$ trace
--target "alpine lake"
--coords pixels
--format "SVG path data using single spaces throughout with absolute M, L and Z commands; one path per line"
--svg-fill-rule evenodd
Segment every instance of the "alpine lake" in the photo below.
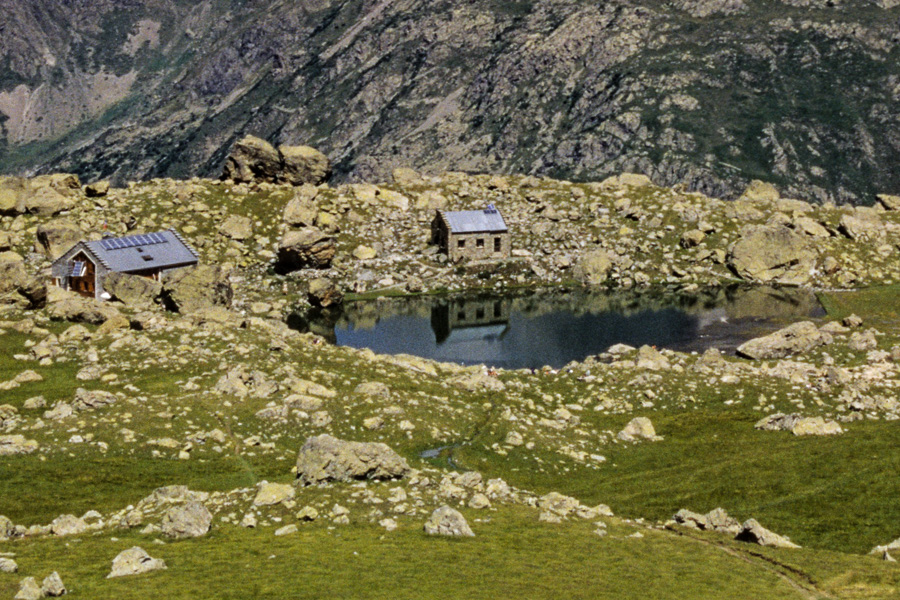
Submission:
M 478 364 L 507 369 L 560 368 L 569 363 L 601 354 L 616 344 L 647 345 L 689 352 L 714 348 L 730 354 L 744 341 L 770 332 L 793 321 L 823 316 L 825 312 L 813 291 L 793 288 L 753 287 L 722 287 L 695 294 L 679 294 L 664 290 L 618 291 L 562 289 L 516 293 L 408 297 L 346 302 L 341 306 L 294 313 L 287 319 L 291 328 L 315 333 L 338 345 L 370 349 L 379 354 L 409 354 L 440 361 L 470 365 Z

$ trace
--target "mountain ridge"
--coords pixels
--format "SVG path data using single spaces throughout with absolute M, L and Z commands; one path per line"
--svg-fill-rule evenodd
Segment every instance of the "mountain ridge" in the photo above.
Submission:
M 473 2 L 466 5 L 418 0 L 315 2 L 300 7 L 277 1 L 184 3 L 170 0 L 54 4 L 37 0 L 26 9 L 9 2 L 7 29 L 21 32 L 0 42 L 0 172 L 22 174 L 69 170 L 85 179 L 217 176 L 232 144 L 248 132 L 276 143 L 313 145 L 331 157 L 340 181 L 386 180 L 393 167 L 410 166 L 423 171 L 518 172 L 584 181 L 624 171 L 644 172 L 657 182 L 723 197 L 736 197 L 751 179 L 771 180 L 788 195 L 819 201 L 870 203 L 876 193 L 900 189 L 900 176 L 889 168 L 900 159 L 900 117 L 889 107 L 900 99 L 898 7 L 855 0 L 839 4 L 754 1 L 617 2 L 603 5 L 569 1 Z

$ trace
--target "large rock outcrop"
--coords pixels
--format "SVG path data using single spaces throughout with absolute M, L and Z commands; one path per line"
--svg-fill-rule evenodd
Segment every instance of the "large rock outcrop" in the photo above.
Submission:
M 255 180 L 275 182 L 281 171 L 281 158 L 277 150 L 268 142 L 252 135 L 248 135 L 235 143 L 224 165 L 223 178 L 233 180 L 237 182 L 251 182 Z
M 149 278 L 126 273 L 112 272 L 107 275 L 104 284 L 104 289 L 114 298 L 131 307 L 140 308 L 146 308 L 152 305 L 160 295 L 162 291 L 162 283 Z
M 737 348 L 737 353 L 741 356 L 758 360 L 783 358 L 790 355 L 807 352 L 817 347 L 833 343 L 833 337 L 828 333 L 819 330 L 814 323 L 806 321 L 796 323 L 766 336 L 749 340 Z
M 319 151 L 307 146 L 281 146 L 277 149 L 268 142 L 254 136 L 247 136 L 236 142 L 226 162 L 223 171 L 223 178 L 239 182 L 259 181 L 273 183 L 288 183 L 294 185 L 312 184 L 317 185 L 326 181 L 331 175 L 332 170 L 329 159 Z
M 13 260 L 0 258 L 0 303 L 11 303 L 32 308 L 40 308 L 46 303 L 47 293 L 46 285 L 40 280 L 30 275 L 21 260 Z
M 72 208 L 83 195 L 78 177 L 71 174 L 50 174 L 27 179 L 16 177 L 0 177 L 0 215 L 13 215 L 26 213 L 44 215 L 54 215 Z
M 43 224 L 38 227 L 36 234 L 35 250 L 49 259 L 54 260 L 67 251 L 84 238 L 84 234 L 77 224 L 68 219 L 60 218 Z
M 377 480 L 400 479 L 411 471 L 406 461 L 386 444 L 343 441 L 326 434 L 307 439 L 299 452 L 297 462 L 297 478 L 307 485 L 331 481 L 346 481 L 370 479 Z
M 335 254 L 335 239 L 314 227 L 305 227 L 298 230 L 286 232 L 280 242 L 276 267 L 280 272 L 285 273 L 305 268 L 328 268 Z
M 63 296 L 60 300 L 50 305 L 48 312 L 51 319 L 94 324 L 101 324 L 112 318 L 121 316 L 120 312 L 114 307 L 92 298 L 77 296 Z
M 754 226 L 743 229 L 738 240 L 732 247 L 727 256 L 728 266 L 735 274 L 744 279 L 757 282 L 773 282 L 789 284 L 802 284 L 808 282 L 815 264 L 816 255 L 805 238 L 787 227 L 777 226 Z
M 174 312 L 185 313 L 190 313 L 214 307 L 230 307 L 233 297 L 233 290 L 228 279 L 228 272 L 220 266 L 206 265 L 198 265 L 177 270 L 167 275 L 163 282 L 161 297 L 167 309 Z
M 307 146 L 283 146 L 278 147 L 282 160 L 282 166 L 281 181 L 295 185 L 309 184 L 316 185 L 326 182 L 332 174 L 332 169 L 330 161 L 322 152 Z

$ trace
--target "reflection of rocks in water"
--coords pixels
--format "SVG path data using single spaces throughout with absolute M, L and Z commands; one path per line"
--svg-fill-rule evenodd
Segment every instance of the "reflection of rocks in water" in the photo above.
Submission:
M 756 288 L 740 288 L 734 293 L 729 296 L 728 301 L 724 303 L 729 318 L 736 319 L 748 318 L 759 319 L 791 319 L 799 317 L 822 316 L 824 312 L 815 294 L 807 290 L 791 288 L 758 287 Z
M 326 339 L 329 343 L 336 344 L 337 340 L 335 332 L 335 328 L 341 316 L 341 312 L 340 308 L 328 309 L 313 309 L 304 314 L 297 312 L 292 313 L 288 316 L 286 321 L 289 327 L 302 333 L 313 333 Z
M 470 298 L 471 299 L 460 298 L 446 302 L 435 303 L 431 310 L 431 325 L 437 344 L 466 342 L 478 339 L 487 341 L 500 339 L 508 329 L 511 301 L 505 298 L 488 297 Z

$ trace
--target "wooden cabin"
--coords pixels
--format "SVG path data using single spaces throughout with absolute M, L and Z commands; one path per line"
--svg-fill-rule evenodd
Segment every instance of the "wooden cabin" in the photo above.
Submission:
M 55 285 L 78 293 L 84 296 L 99 299 L 108 299 L 109 295 L 105 293 L 104 282 L 107 275 L 112 272 L 128 273 L 159 280 L 164 273 L 174 269 L 198 264 L 199 256 L 175 230 L 171 230 L 115 238 L 108 237 L 95 241 L 80 241 L 53 262 L 51 270 Z
M 464 259 L 480 260 L 509 258 L 511 250 L 510 233 L 499 210 L 489 204 L 486 209 L 467 211 L 438 211 L 432 223 L 432 239 L 448 256 L 454 262 Z

